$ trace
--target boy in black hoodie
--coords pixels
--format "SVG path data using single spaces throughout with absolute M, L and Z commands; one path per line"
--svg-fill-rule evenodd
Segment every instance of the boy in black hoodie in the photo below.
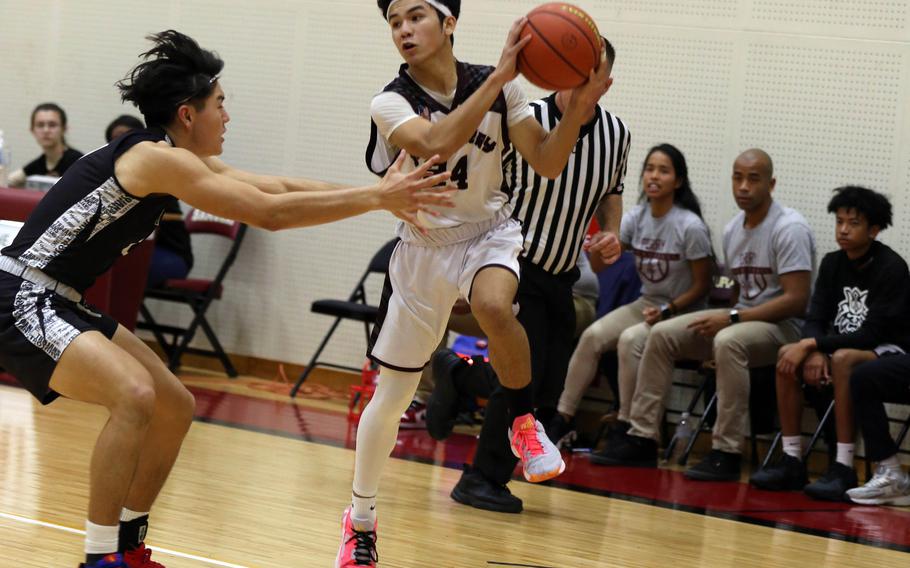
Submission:
M 892 224 L 892 206 L 885 196 L 863 187 L 847 186 L 836 189 L 827 211 L 836 215 L 836 237 L 839 249 L 826 255 L 821 262 L 801 341 L 781 347 L 776 378 L 778 408 L 783 436 L 784 454 L 781 460 L 756 472 L 749 480 L 754 486 L 771 490 L 803 490 L 813 498 L 840 501 L 847 490 L 858 485 L 853 463 L 855 430 L 850 385 L 850 374 L 857 365 L 891 354 L 901 354 L 910 349 L 910 331 L 902 321 L 902 310 L 894 307 L 904 305 L 904 297 L 910 286 L 910 275 L 906 262 L 889 247 L 875 240 L 879 232 Z M 833 382 L 837 431 L 837 458 L 821 478 L 809 485 L 802 453 L 800 431 L 803 402 L 802 386 L 820 387 Z

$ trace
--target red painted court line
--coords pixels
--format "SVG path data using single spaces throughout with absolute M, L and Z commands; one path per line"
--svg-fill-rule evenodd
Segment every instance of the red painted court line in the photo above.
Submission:
M 553 485 L 580 491 L 596 493 L 726 518 L 902 550 L 910 552 L 910 511 L 891 508 L 871 507 L 815 501 L 798 492 L 773 492 L 758 490 L 744 483 L 709 483 L 686 480 L 680 472 L 662 469 L 630 468 L 610 468 L 592 465 L 585 454 L 567 455 L 567 470 Z M 349 424 L 345 415 L 337 412 L 307 408 L 288 402 L 267 400 L 191 387 L 197 399 L 197 416 L 203 420 L 284 435 L 320 443 L 353 448 L 357 429 Z M 457 468 L 472 456 L 477 439 L 473 436 L 455 434 L 444 442 L 436 442 L 423 430 L 402 430 L 394 453 L 396 457 Z

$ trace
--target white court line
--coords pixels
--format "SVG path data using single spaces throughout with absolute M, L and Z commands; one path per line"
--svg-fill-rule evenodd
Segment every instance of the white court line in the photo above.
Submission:
M 216 560 L 176 551 L 156 546 L 148 546 L 149 549 L 173 556 L 197 561 L 211 565 L 227 568 L 249 568 L 245 566 Z M 22 523 L 49 528 L 73 534 L 84 535 L 85 531 L 51 523 L 0 512 L 0 518 L 6 519 Z

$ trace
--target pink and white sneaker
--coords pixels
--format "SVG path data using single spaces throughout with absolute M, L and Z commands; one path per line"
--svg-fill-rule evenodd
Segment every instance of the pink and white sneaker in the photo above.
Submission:
M 355 527 L 351 515 L 352 510 L 349 508 L 344 511 L 343 520 L 342 539 L 335 563 L 335 568 L 370 567 L 377 567 L 378 557 L 376 547 L 378 523 L 374 523 L 373 527 Z
M 566 467 L 559 450 L 549 439 L 542 424 L 529 413 L 515 419 L 509 431 L 510 444 L 513 453 L 522 462 L 524 478 L 533 483 L 545 481 L 556 477 L 562 473 Z

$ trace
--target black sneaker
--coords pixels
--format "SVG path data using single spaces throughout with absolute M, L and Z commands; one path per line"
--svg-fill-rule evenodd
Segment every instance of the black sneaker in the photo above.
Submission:
M 741 455 L 737 453 L 724 452 L 719 450 L 712 449 L 706 457 L 699 463 L 685 471 L 684 476 L 689 479 L 703 481 L 738 481 L 740 478 L 741 464 Z
M 79 565 L 79 568 L 128 568 L 128 565 L 126 564 L 122 555 L 118 553 L 108 555 L 92 563 L 84 563 Z
M 462 476 L 450 494 L 451 498 L 458 502 L 475 508 L 497 512 L 518 514 L 523 510 L 522 501 L 513 495 L 506 486 L 497 484 L 489 480 L 480 472 L 465 464 Z
M 761 489 L 774 491 L 793 490 L 802 490 L 808 483 L 806 468 L 802 460 L 784 453 L 780 460 L 773 464 L 763 468 L 753 474 L 749 480 L 752 485 Z
M 647 467 L 654 469 L 657 465 L 657 442 L 653 439 L 635 436 L 623 433 L 618 435 L 611 440 L 603 451 L 591 453 L 590 458 L 591 463 L 608 466 Z
M 434 381 L 434 389 L 427 403 L 426 414 L 426 427 L 429 434 L 436 440 L 445 440 L 451 433 L 458 415 L 459 405 L 459 394 L 455 385 L 454 375 L 456 371 L 468 365 L 467 361 L 451 350 L 443 349 L 436 352 L 432 359 L 432 369 Z
M 567 420 L 557 411 L 545 426 L 545 430 L 550 440 L 560 449 L 571 449 L 577 437 L 574 418 Z
M 838 462 L 834 462 L 822 477 L 804 488 L 804 492 L 813 499 L 832 501 L 844 501 L 846 491 L 858 486 L 858 482 L 857 475 L 854 469 Z

